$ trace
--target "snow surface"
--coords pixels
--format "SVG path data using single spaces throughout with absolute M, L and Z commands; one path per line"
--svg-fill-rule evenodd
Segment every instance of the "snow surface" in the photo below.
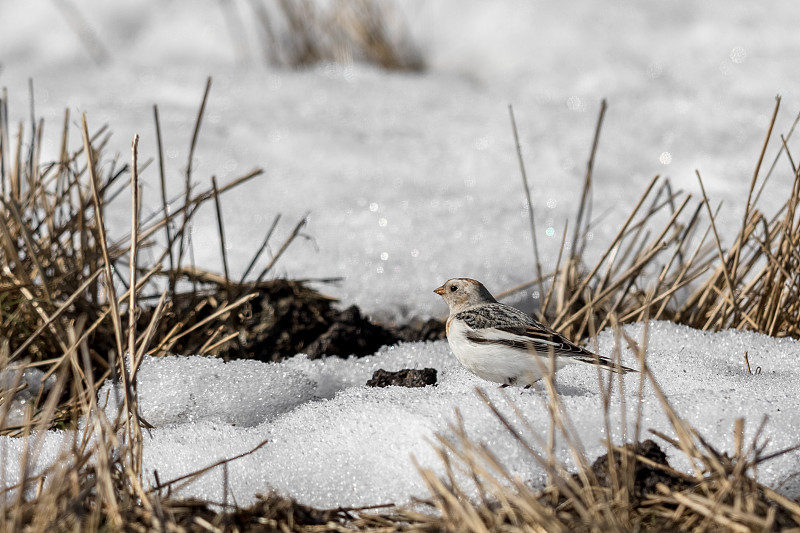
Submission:
M 274 489 L 313 506 L 326 507 L 405 503 L 413 496 L 426 497 L 426 489 L 412 462 L 443 472 L 433 446 L 436 433 L 451 437 L 456 408 L 461 413 L 469 437 L 491 447 L 511 473 L 536 486 L 544 482 L 544 473 L 478 397 L 474 388 L 480 386 L 530 440 L 529 434 L 507 402 L 513 402 L 542 439 L 546 439 L 549 418 L 544 390 L 501 389 L 466 372 L 449 352 L 446 342 L 400 344 L 364 358 L 309 360 L 302 354 L 282 363 L 228 362 L 202 357 L 146 358 L 139 376 L 141 415 L 156 427 L 144 433 L 144 465 L 149 483 L 154 483 L 154 469 L 162 483 L 248 451 L 267 439 L 267 444 L 253 454 L 227 464 L 228 502 L 251 503 L 255 494 Z M 800 376 L 800 342 L 741 332 L 706 333 L 664 322 L 651 323 L 647 361 L 675 410 L 720 450 L 732 452 L 734 420 L 743 416 L 747 422 L 744 442 L 748 444 L 763 416 L 769 417 L 763 436 L 770 441 L 766 454 L 798 444 L 797 428 L 800 423 L 800 400 L 795 389 Z M 565 408 L 590 461 L 605 452 L 602 400 L 595 367 L 574 364 L 557 373 L 557 385 Z M 610 407 L 611 439 L 617 443 L 632 439 L 638 401 L 639 374 L 627 374 L 623 403 L 615 392 Z M 371 388 L 364 385 L 376 369 L 426 368 L 437 368 L 439 384 L 423 388 Z M 795 451 L 764 464 L 758 471 L 759 480 L 793 497 L 800 494 L 800 452 Z M 224 502 L 225 471 L 218 467 L 182 489 L 180 494 Z M 653 429 L 675 436 L 662 408 L 648 384 L 642 397 L 642 431 Z M 52 430 L 44 436 L 39 466 L 55 460 L 61 441 L 71 441 L 71 434 Z M 688 472 L 691 467 L 681 452 L 663 443 L 672 465 Z M 17 457 L 23 445 L 21 439 L 2 438 L 9 458 Z M 615 342 L 608 330 L 598 337 L 600 353 L 610 355 Z M 6 483 L 17 482 L 18 464 L 10 459 L 5 468 Z M 114 395 L 108 383 L 99 393 L 101 400 L 109 399 L 108 414 L 114 413 Z M 567 465 L 573 464 L 564 441 L 559 439 L 557 457 Z M 761 367 L 758 375 L 747 375 L 743 355 L 747 350 L 752 368 Z M 636 340 L 643 336 L 642 324 L 626 328 Z M 628 348 L 623 351 L 623 363 L 637 365 Z M 624 408 L 628 425 L 623 429 L 621 414 Z
M 5 422 L 5 426 L 16 426 L 24 424 L 28 410 L 40 395 L 44 397 L 57 382 L 55 374 L 45 380 L 43 371 L 36 368 L 25 368 L 20 364 L 12 364 L 0 370 L 0 391 L 18 390 L 13 397 L 13 401 L 9 402 Z
M 785 96 L 775 132 L 785 132 L 800 106 L 800 38 L 795 28 L 800 6 L 795 2 L 615 2 L 475 1 L 405 2 L 400 4 L 430 68 L 419 74 L 388 73 L 366 65 L 322 65 L 302 71 L 273 69 L 237 54 L 217 2 L 210 0 L 143 1 L 125 4 L 91 0 L 72 1 L 108 54 L 108 61 L 96 66 L 55 1 L 19 0 L 4 4 L 0 21 L 0 85 L 9 88 L 11 121 L 28 121 L 28 78 L 33 79 L 37 117 L 46 119 L 44 159 L 57 150 L 64 107 L 87 114 L 92 131 L 107 123 L 114 135 L 108 148 L 127 161 L 131 137 L 139 133 L 141 158 L 156 157 L 151 105 L 159 104 L 171 195 L 180 193 L 193 124 L 207 75 L 214 80 L 193 166 L 195 179 L 205 186 L 215 174 L 221 183 L 262 165 L 266 176 L 224 196 L 223 205 L 233 275 L 241 274 L 275 214 L 284 215 L 276 245 L 305 211 L 310 211 L 309 240 L 295 243 L 280 262 L 280 274 L 295 277 L 344 277 L 342 284 L 322 289 L 375 315 L 393 318 L 444 314 L 444 305 L 429 291 L 450 277 L 469 274 L 496 292 L 534 277 L 527 214 L 506 106 L 514 104 L 533 195 L 545 268 L 554 262 L 565 220 L 573 216 L 601 98 L 610 102 L 595 167 L 594 213 L 608 212 L 593 234 L 602 249 L 654 173 L 669 174 L 676 186 L 698 193 L 694 170 L 701 170 L 712 202 L 724 201 L 719 223 L 724 240 L 735 232 L 777 92 Z M 490 445 L 512 471 L 536 484 L 542 475 L 474 395 L 476 384 L 501 403 L 505 393 L 517 403 L 535 428 L 546 431 L 547 417 L 541 392 L 500 391 L 461 370 L 444 343 L 400 345 L 364 359 L 307 361 L 302 356 L 274 365 L 195 358 L 147 359 L 141 374 L 142 410 L 157 428 L 146 434 L 145 467 L 165 481 L 269 441 L 260 451 L 228 465 L 229 490 L 240 504 L 271 487 L 318 506 L 400 503 L 425 492 L 409 454 L 428 467 L 438 464 L 429 441 L 461 410 L 470 435 Z M 675 408 L 719 448 L 732 449 L 733 419 L 744 415 L 750 435 L 765 414 L 771 451 L 798 443 L 798 342 L 735 332 L 705 334 L 668 324 L 653 324 L 647 358 Z M 596 371 L 570 366 L 558 374 L 560 391 L 591 459 L 604 451 Z M 421 390 L 364 388 L 374 368 L 437 367 L 441 384 Z M 221 271 L 213 211 L 201 212 L 192 233 L 198 265 Z M 800 495 L 797 452 L 778 458 L 759 469 L 760 480 L 793 496 Z M 792 172 L 784 160 L 761 203 L 767 214 L 783 201 Z M 187 487 L 185 494 L 224 500 L 221 468 Z M 14 483 L 23 441 L 2 438 L 5 482 Z M 649 391 L 644 402 L 645 426 L 670 432 L 660 408 Z M 156 167 L 143 171 L 145 211 L 159 205 Z M 54 459 L 65 434 L 53 431 L 43 437 L 39 467 Z M 108 214 L 113 231 L 124 232 L 127 219 L 125 203 Z M 638 377 L 627 376 L 625 400 L 630 424 Z M 621 441 L 619 406 L 613 405 L 612 439 Z M 743 370 L 745 349 L 762 373 L 752 377 Z M 255 48 L 254 24 L 245 16 L 245 39 Z M 613 341 L 607 331 L 600 336 L 600 353 L 608 354 Z M 680 468 L 689 468 L 673 450 L 670 457 Z M 77 147 L 80 137 L 74 129 L 69 142 Z M 246 2 L 234 3 L 246 15 Z M 637 337 L 643 326 L 629 327 Z

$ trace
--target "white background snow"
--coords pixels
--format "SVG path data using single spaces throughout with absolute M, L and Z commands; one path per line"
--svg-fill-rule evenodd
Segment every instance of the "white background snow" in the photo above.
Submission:
M 495 293 L 533 277 L 532 249 L 507 107 L 515 105 L 546 267 L 554 263 L 565 219 L 573 217 L 601 98 L 609 102 L 595 170 L 594 213 L 609 213 L 594 230 L 594 242 L 602 249 L 653 174 L 667 174 L 679 188 L 698 193 L 694 169 L 701 170 L 712 202 L 724 201 L 720 221 L 723 237 L 730 238 L 739 217 L 777 93 L 785 97 L 776 132 L 785 132 L 800 107 L 800 36 L 795 29 L 800 6 L 793 2 L 599 2 L 403 2 L 402 11 L 429 67 L 424 73 L 391 73 L 366 65 L 323 65 L 299 71 L 272 68 L 260 62 L 245 1 L 235 4 L 244 17 L 252 56 L 237 54 L 221 15 L 223 2 L 181 0 L 122 3 L 71 1 L 93 29 L 110 56 L 103 66 L 95 65 L 55 1 L 6 1 L 0 8 L 0 86 L 8 88 L 12 121 L 28 119 L 28 78 L 34 79 L 36 114 L 46 120 L 45 154 L 57 151 L 63 110 L 86 112 L 93 131 L 107 123 L 115 134 L 109 148 L 127 161 L 132 135 L 140 134 L 142 159 L 156 156 L 151 105 L 159 104 L 172 195 L 179 195 L 195 116 L 207 75 L 214 80 L 194 164 L 194 178 L 205 187 L 213 174 L 223 183 L 261 165 L 266 175 L 222 198 L 233 274 L 241 274 L 275 214 L 283 213 L 282 236 L 309 210 L 312 241 L 297 241 L 281 261 L 279 274 L 295 277 L 344 277 L 342 284 L 322 289 L 381 318 L 444 315 L 445 307 L 431 291 L 448 277 L 467 275 L 483 281 Z M 147 359 L 139 376 L 143 416 L 158 427 L 146 435 L 145 468 L 167 480 L 270 441 L 259 452 L 229 464 L 230 497 L 243 504 L 273 488 L 319 507 L 403 502 L 426 493 L 409 455 L 428 467 L 438 465 L 430 441 L 462 410 L 469 435 L 490 445 L 513 472 L 535 483 L 543 473 L 515 444 L 473 392 L 478 384 L 502 405 L 502 392 L 461 370 L 444 343 L 399 345 L 363 359 L 307 361 L 302 355 L 278 365 L 195 358 Z M 706 334 L 659 322 L 651 330 L 647 361 L 677 410 L 719 448 L 732 449 L 733 419 L 745 416 L 749 436 L 765 414 L 771 451 L 798 443 L 800 343 L 735 332 Z M 570 367 L 558 373 L 558 384 L 590 458 L 603 452 L 601 406 L 595 369 Z M 368 389 L 362 385 L 376 368 L 437 368 L 440 385 L 423 389 Z M 797 452 L 777 459 L 759 469 L 760 480 L 793 496 L 800 494 Z M 221 271 L 213 212 L 202 213 L 192 233 L 198 265 Z M 505 391 L 537 429 L 548 427 L 542 392 Z M 223 501 L 222 470 L 214 470 L 182 493 Z M 761 203 L 768 214 L 784 200 L 791 173 L 785 160 Z M 6 483 L 16 480 L 21 440 L 4 438 Z M 657 401 L 646 393 L 644 427 L 670 431 Z M 159 206 L 156 169 L 145 171 L 145 206 Z M 55 457 L 63 435 L 53 431 L 45 437 L 41 466 Z M 633 419 L 637 375 L 625 377 L 628 421 Z M 753 377 L 744 371 L 744 351 L 763 372 Z M 612 406 L 614 440 L 621 441 L 619 406 Z M 614 342 L 608 331 L 599 338 L 601 354 L 610 353 Z M 124 230 L 124 206 L 112 219 L 112 229 Z M 673 450 L 669 458 L 684 469 L 689 465 Z

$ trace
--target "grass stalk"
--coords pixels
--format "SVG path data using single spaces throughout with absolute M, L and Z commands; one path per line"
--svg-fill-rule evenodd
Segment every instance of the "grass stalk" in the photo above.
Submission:
M 543 278 L 538 246 L 537 241 L 537 235 L 535 223 L 535 210 L 527 177 L 515 118 L 512 105 L 508 105 L 509 113 L 516 149 L 517 156 L 524 190 L 527 202 L 530 228 L 533 250 L 536 275 L 539 282 L 539 291 L 540 299 L 545 294 L 543 282 Z

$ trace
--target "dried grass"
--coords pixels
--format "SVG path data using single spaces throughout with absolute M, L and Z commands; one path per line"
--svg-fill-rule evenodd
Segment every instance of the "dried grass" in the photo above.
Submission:
M 64 391 L 71 391 L 75 380 L 86 380 L 87 368 L 96 382 L 115 375 L 128 382 L 119 354 L 197 353 L 225 349 L 235 354 L 247 302 L 258 296 L 268 273 L 306 222 L 302 219 L 256 279 L 219 280 L 186 262 L 187 232 L 200 206 L 212 199 L 219 210 L 222 194 L 262 174 L 259 168 L 220 186 L 213 177 L 211 187 L 197 192 L 190 163 L 186 167 L 185 193 L 168 208 L 160 143 L 159 154 L 163 209 L 146 220 L 140 218 L 137 136 L 132 147 L 132 164 L 104 160 L 103 151 L 110 137 L 105 126 L 92 135 L 84 115 L 79 133 L 84 140 L 81 149 L 69 152 L 70 112 L 65 110 L 59 161 L 42 165 L 39 160 L 44 123 L 32 118 L 30 138 L 24 150 L 23 124 L 18 124 L 16 145 L 12 146 L 8 118 L 8 97 L 4 94 L 0 104 L 0 263 L 3 273 L 0 283 L 0 369 L 14 365 L 21 369 L 35 366 L 46 371 L 45 378 L 59 373 L 63 366 L 72 367 Z M 115 240 L 108 236 L 103 218 L 126 188 L 130 190 L 131 232 Z M 68 423 L 79 404 L 79 397 L 65 393 L 55 423 Z M 189 156 L 191 162 L 211 82 L 209 78 L 197 119 Z M 85 348 L 91 365 L 85 368 L 71 361 L 69 354 L 80 347 Z M 136 256 L 145 247 L 157 258 L 153 263 L 143 267 Z M 267 244 L 267 239 L 250 264 L 254 267 Z M 224 224 L 219 214 L 220 241 L 224 240 Z M 21 428 L 2 426 L 2 431 L 16 433 Z M 157 135 L 160 139 L 157 107 L 155 111 Z M 162 266 L 168 258 L 169 268 Z
M 507 291 L 503 295 L 552 280 L 547 289 L 543 289 L 541 318 L 553 327 L 578 341 L 610 325 L 611 316 L 622 323 L 641 321 L 646 316 L 688 325 L 701 330 L 744 329 L 773 335 L 800 338 L 800 297 L 800 219 L 797 214 L 800 197 L 800 173 L 787 143 L 794 130 L 787 132 L 768 172 L 761 178 L 760 172 L 769 144 L 780 103 L 778 98 L 751 184 L 741 229 L 726 250 L 716 226 L 716 212 L 706 194 L 701 175 L 696 173 L 702 197 L 695 201 L 690 194 L 674 190 L 669 180 L 660 176 L 653 178 L 615 236 L 597 261 L 587 266 L 585 254 L 587 236 L 591 228 L 583 213 L 590 213 L 593 163 L 606 106 L 602 105 L 575 224 L 571 250 L 563 264 L 560 257 L 554 271 Z M 785 158 L 793 183 L 783 207 L 770 217 L 757 210 L 756 203 L 781 158 Z
M 425 67 L 421 53 L 414 43 L 408 28 L 397 9 L 390 4 L 379 0 L 334 0 L 330 2 L 315 2 L 308 0 L 279 0 L 273 3 L 260 0 L 250 0 L 250 6 L 258 25 L 258 33 L 262 46 L 263 55 L 270 64 L 283 67 L 304 67 L 322 62 L 334 62 L 347 64 L 357 61 L 368 62 L 389 70 L 412 71 L 423 71 Z M 224 7 L 233 11 L 232 3 L 226 3 Z

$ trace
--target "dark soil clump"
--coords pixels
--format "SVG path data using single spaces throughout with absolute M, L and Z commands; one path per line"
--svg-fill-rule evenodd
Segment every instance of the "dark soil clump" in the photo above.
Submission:
M 662 483 L 673 490 L 683 490 L 688 486 L 685 480 L 672 474 L 668 471 L 629 456 L 629 461 L 636 461 L 633 465 L 633 495 L 640 500 L 645 498 L 646 494 L 657 494 L 656 484 Z M 625 449 L 636 456 L 640 456 L 658 465 L 670 468 L 666 455 L 660 447 L 651 439 L 633 444 L 626 444 Z M 600 486 L 608 488 L 612 487 L 613 481 L 610 475 L 608 454 L 604 454 L 596 459 L 591 468 Z M 620 452 L 615 450 L 613 454 L 613 459 L 616 464 L 615 471 L 623 475 L 622 458 Z M 620 484 L 625 482 L 621 479 Z
M 279 361 L 301 352 L 329 329 L 336 312 L 332 306 L 333 299 L 323 295 L 302 283 L 289 280 L 274 280 L 263 284 L 258 289 L 258 296 L 248 303 L 249 309 L 244 315 L 238 327 L 240 334 L 236 341 L 226 346 L 227 350 L 221 350 L 218 355 L 226 359 L 246 358 L 267 361 Z
M 396 372 L 392 372 L 381 369 L 376 370 L 371 379 L 366 382 L 366 386 L 377 387 L 398 386 L 411 388 L 424 387 L 430 385 L 436 385 L 437 381 L 437 373 L 436 369 L 430 368 L 422 369 L 403 369 Z
M 407 342 L 432 341 L 446 339 L 444 321 L 432 318 L 425 321 L 417 319 L 413 319 L 408 323 L 395 326 L 389 326 L 389 328 L 398 339 Z
M 333 355 L 343 357 L 351 355 L 367 355 L 375 353 L 380 347 L 397 343 L 400 339 L 390 331 L 379 324 L 375 324 L 364 317 L 356 306 L 351 306 L 343 311 L 331 313 L 330 325 L 325 332 L 302 350 L 311 358 L 316 359 L 326 355 Z
M 216 313 L 224 304 L 250 292 L 255 294 L 249 301 L 203 328 L 199 328 L 164 347 L 163 353 L 191 354 L 206 353 L 216 355 L 226 360 L 246 358 L 272 362 L 303 353 L 314 359 L 327 355 L 344 357 L 372 355 L 383 346 L 404 342 L 426 341 L 444 338 L 444 323 L 437 320 L 415 320 L 399 325 L 377 323 L 364 316 L 356 305 L 339 311 L 334 305 L 336 300 L 309 287 L 303 282 L 288 280 L 273 280 L 260 283 L 254 287 L 224 285 L 215 278 L 206 275 L 201 281 L 214 284 L 214 288 L 175 299 L 171 314 L 179 316 L 190 315 L 197 323 Z M 209 346 L 209 331 L 217 331 L 218 338 L 230 338 L 218 346 L 204 350 L 203 346 Z

